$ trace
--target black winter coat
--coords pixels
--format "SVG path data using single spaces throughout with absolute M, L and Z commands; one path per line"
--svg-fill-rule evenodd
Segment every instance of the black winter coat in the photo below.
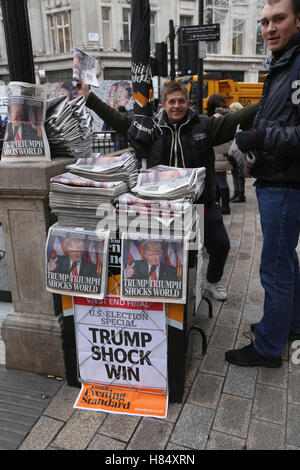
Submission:
M 214 169 L 214 163 L 215 157 L 212 145 L 208 136 L 209 130 L 209 118 L 205 115 L 199 115 L 193 108 L 189 108 L 185 118 L 175 124 L 170 123 L 165 112 L 162 109 L 154 119 L 158 127 L 155 133 L 150 157 L 147 163 L 149 168 L 150 167 L 160 164 L 177 167 L 194 168 L 205 167 L 206 171 L 205 187 L 202 195 L 198 202 L 208 204 L 214 201 L 216 197 L 216 187 Z
M 291 83 L 292 78 L 291 69 L 296 58 L 300 53 L 300 33 L 297 33 L 293 38 L 290 45 L 280 58 L 271 65 L 270 71 L 265 80 L 262 97 L 259 104 L 259 108 L 254 121 L 254 127 L 257 127 L 262 121 L 267 127 L 266 134 L 264 140 L 264 151 L 255 151 L 257 162 L 252 170 L 251 175 L 258 178 L 257 185 L 273 185 L 300 188 L 300 111 L 299 96 L 295 94 L 295 88 L 292 88 Z M 298 96 L 298 99 L 293 103 L 291 98 L 294 93 L 294 98 Z

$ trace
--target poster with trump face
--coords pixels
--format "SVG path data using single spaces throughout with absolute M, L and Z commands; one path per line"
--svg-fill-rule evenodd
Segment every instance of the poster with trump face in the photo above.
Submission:
M 48 291 L 68 295 L 89 297 L 87 298 L 103 299 L 106 293 L 107 275 L 107 256 L 108 250 L 109 232 L 99 232 L 89 231 L 82 229 L 74 229 L 55 225 L 50 228 L 47 239 L 46 248 L 46 287 Z
M 122 240 L 121 269 L 121 298 L 135 300 L 144 300 L 156 302 L 181 303 L 185 303 L 186 299 L 187 275 L 187 242 L 185 238 L 181 238 L 172 240 L 148 234 L 138 234 L 122 233 Z

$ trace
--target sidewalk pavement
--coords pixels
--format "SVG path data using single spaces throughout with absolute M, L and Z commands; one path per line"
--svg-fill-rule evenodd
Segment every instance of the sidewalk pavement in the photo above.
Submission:
M 231 214 L 223 217 L 232 243 L 223 280 L 228 286 L 228 298 L 226 302 L 213 301 L 213 318 L 208 318 L 207 304 L 203 301 L 196 316 L 197 322 L 207 335 L 208 343 L 207 355 L 202 356 L 200 334 L 191 335 L 190 351 L 192 356 L 187 371 L 183 403 L 170 403 L 166 419 L 142 417 L 78 410 L 73 408 L 79 389 L 67 385 L 65 381 L 24 372 L 7 370 L 4 366 L 0 366 L 0 449 L 41 450 L 105 450 L 109 451 L 126 450 L 167 450 L 177 452 L 191 450 L 220 450 L 263 449 L 267 450 L 300 449 L 300 365 L 293 364 L 291 359 L 292 351 L 287 345 L 283 357 L 283 365 L 280 369 L 246 368 L 229 365 L 224 358 L 225 351 L 234 347 L 240 347 L 249 343 L 250 323 L 259 320 L 262 314 L 263 292 L 259 278 L 259 263 L 262 239 L 256 200 L 252 180 L 248 180 L 246 187 L 247 203 L 231 204 Z

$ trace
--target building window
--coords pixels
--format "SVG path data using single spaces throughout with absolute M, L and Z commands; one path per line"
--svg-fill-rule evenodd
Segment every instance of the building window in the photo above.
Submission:
M 103 7 L 101 8 L 102 20 L 102 30 L 103 48 L 108 49 L 112 48 L 111 39 L 111 8 L 109 7 Z
M 228 0 L 206 0 L 204 11 L 204 24 L 220 24 L 221 28 L 224 23 L 228 13 L 229 9 L 229 4 Z M 212 54 L 220 54 L 220 41 L 217 42 L 207 42 L 207 53 Z
M 156 30 L 156 13 L 154 12 L 150 12 L 150 50 L 154 51 L 155 50 Z
M 180 16 L 180 26 L 192 26 L 193 22 L 193 16 L 181 15 Z
M 131 51 L 130 40 L 130 33 L 131 23 L 130 25 L 131 16 L 130 9 L 126 8 L 123 8 L 122 14 L 123 22 L 123 40 L 121 40 L 121 51 L 125 52 L 129 52 Z
M 267 53 L 267 48 L 266 43 L 265 43 L 261 33 L 261 25 L 259 22 L 257 27 L 256 46 L 256 54 L 259 55 L 266 55 Z
M 233 25 L 232 46 L 232 55 L 242 55 L 243 53 L 244 32 L 244 27 L 245 23 L 244 20 L 234 19 L 233 20 Z
M 70 52 L 72 47 L 71 28 L 71 16 L 70 11 L 65 11 L 63 12 L 49 14 L 48 17 L 50 37 L 51 50 L 53 54 Z

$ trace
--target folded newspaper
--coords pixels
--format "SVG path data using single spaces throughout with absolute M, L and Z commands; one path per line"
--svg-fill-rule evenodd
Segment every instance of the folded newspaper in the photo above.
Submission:
M 99 87 L 99 83 L 96 77 L 97 73 L 97 67 L 98 61 L 78 48 L 74 48 L 73 65 L 73 79 L 78 80 L 82 79 L 86 84 L 96 87 Z
M 133 153 L 128 151 L 118 156 L 108 156 L 97 153 L 88 158 L 79 158 L 75 164 L 69 165 L 65 168 L 75 174 L 95 180 L 100 181 L 126 181 L 130 189 L 136 184 L 138 176 L 138 163 Z
M 56 224 L 49 229 L 46 245 L 45 255 L 46 277 L 46 287 L 48 291 L 66 295 L 76 296 L 99 299 L 103 299 L 106 295 L 107 283 L 109 231 L 98 232 L 90 231 L 80 229 L 63 227 Z
M 136 193 L 137 196 L 142 197 L 147 197 L 150 199 L 159 199 L 163 198 L 170 199 L 175 199 L 181 197 L 188 197 L 195 201 L 199 199 L 204 189 L 205 179 L 205 168 L 184 168 L 170 167 L 162 165 L 158 165 L 147 170 L 143 170 L 140 172 L 136 186 L 132 188 L 132 192 Z
M 5 132 L 2 151 L 1 162 L 49 162 L 51 158 L 49 145 L 44 125 L 46 111 L 47 91 L 44 86 L 14 81 L 9 83 L 8 88 L 8 121 Z
M 55 157 L 61 156 L 78 158 L 82 156 L 88 157 L 92 154 L 93 146 L 93 133 L 91 124 L 92 120 L 91 114 L 86 110 L 85 101 L 82 95 L 69 102 L 65 94 L 58 97 L 47 101 L 47 109 L 46 114 L 45 127 L 49 141 L 52 156 Z
M 237 170 L 242 177 L 251 177 L 251 171 L 256 161 L 255 155 L 250 151 L 246 152 L 242 152 L 237 145 L 235 139 L 234 139 L 227 153 L 227 157 L 230 162 L 235 170 Z M 238 125 L 236 131 L 236 132 L 240 132 L 240 125 Z

